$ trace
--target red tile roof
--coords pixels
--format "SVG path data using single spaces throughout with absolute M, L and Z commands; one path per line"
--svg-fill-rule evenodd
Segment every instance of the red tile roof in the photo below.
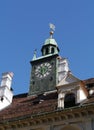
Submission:
M 30 96 L 28 98 L 27 94 L 22 94 L 15 96 L 14 96 L 12 104 L 5 109 L 0 112 L 0 121 L 13 118 L 18 118 L 22 116 L 33 115 L 42 113 L 51 111 L 55 110 L 55 109 L 57 106 L 57 93 L 51 93 L 53 94 L 49 94 L 45 96 L 43 95 L 39 95 L 38 97 L 34 97 Z
M 90 79 L 83 80 L 83 81 L 85 84 L 89 84 L 94 83 L 94 78 L 90 78 Z
M 33 116 L 31 115 L 37 115 L 39 114 L 51 112 L 57 109 L 58 99 L 57 101 L 58 96 L 57 92 L 53 92 L 55 93 L 50 93 L 46 95 L 30 96 L 29 97 L 27 93 L 23 94 L 21 94 L 14 96 L 13 101 L 11 105 L 4 109 L 0 112 L 0 123 L 1 123 L 6 120 L 8 120 L 20 118 L 24 116 L 24 117 L 29 115 Z M 92 83 L 94 83 L 94 78 L 86 80 L 83 81 L 87 84 Z M 85 104 L 92 103 L 94 102 L 94 98 L 88 98 L 85 103 Z

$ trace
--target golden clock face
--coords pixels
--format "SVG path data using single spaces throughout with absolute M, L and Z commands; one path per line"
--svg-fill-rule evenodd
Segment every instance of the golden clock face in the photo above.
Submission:
M 41 78 L 45 77 L 49 75 L 52 69 L 52 67 L 50 63 L 46 62 L 41 64 L 37 66 L 36 65 L 35 73 L 36 77 Z

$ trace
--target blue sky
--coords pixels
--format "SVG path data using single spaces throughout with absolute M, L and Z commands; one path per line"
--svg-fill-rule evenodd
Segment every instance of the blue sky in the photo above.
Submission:
M 0 1 L 0 74 L 4 73 L 2 72 L 12 71 L 14 74 L 13 82 L 12 86 L 14 90 L 14 94 L 16 94 L 28 92 L 29 87 L 31 67 L 29 62 L 32 60 L 34 50 L 37 49 L 37 56 L 41 55 L 40 51 L 42 46 L 44 42 L 49 36 L 49 23 L 53 23 L 56 27 L 54 35 L 55 40 L 57 41 L 58 45 L 61 50 L 60 55 L 69 59 L 69 65 L 72 72 L 75 76 L 81 79 L 86 79 L 94 77 L 94 1 L 92 0 L 55 0 L 46 0 L 48 1 L 40 0 L 41 1 L 35 0 L 8 0 L 2 1 L 4 0 Z

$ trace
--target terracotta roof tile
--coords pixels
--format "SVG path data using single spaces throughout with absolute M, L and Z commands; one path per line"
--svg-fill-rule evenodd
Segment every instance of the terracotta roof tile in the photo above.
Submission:
M 13 101 L 11 105 L 4 109 L 0 112 L 0 122 L 11 119 L 14 119 L 24 116 L 32 115 L 30 116 L 35 115 L 42 113 L 50 112 L 56 110 L 58 102 L 57 104 L 58 99 L 57 101 L 58 95 L 56 91 L 55 93 L 51 93 L 46 95 L 30 96 L 29 97 L 27 93 L 23 94 L 21 94 L 14 96 Z M 86 80 L 83 81 L 87 84 L 88 83 L 94 83 L 94 78 Z M 94 98 L 90 97 L 92 98 L 90 98 L 85 102 L 86 104 L 91 103 L 93 103 L 94 102 Z
M 85 84 L 89 84 L 94 83 L 94 78 L 90 78 L 90 79 L 83 80 L 83 81 Z
M 23 94 L 16 96 L 14 96 L 13 101 L 13 103 L 8 107 L 0 112 L 0 121 L 13 118 L 17 118 L 23 116 L 31 114 L 32 115 L 40 113 L 43 113 L 55 110 L 55 109 L 57 105 L 57 93 L 52 93 L 54 94 L 49 94 L 45 96 L 42 95 L 37 97 L 28 97 L 26 93 L 25 95 Z

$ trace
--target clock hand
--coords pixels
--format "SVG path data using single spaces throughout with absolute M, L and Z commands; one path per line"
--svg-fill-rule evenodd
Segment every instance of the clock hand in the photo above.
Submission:
M 45 67 L 41 67 L 40 70 L 41 74 L 43 75 L 47 72 L 47 68 L 44 66 Z

